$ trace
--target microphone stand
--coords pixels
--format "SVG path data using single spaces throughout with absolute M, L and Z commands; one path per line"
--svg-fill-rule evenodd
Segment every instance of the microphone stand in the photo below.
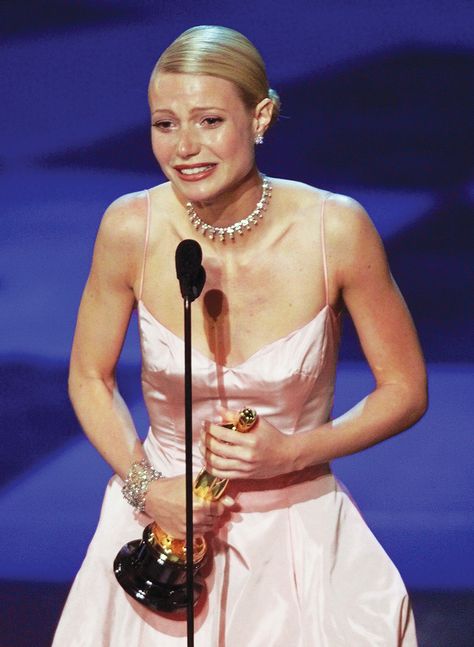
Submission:
M 185 463 L 186 477 L 185 481 L 186 489 L 186 571 L 187 609 L 187 647 L 194 647 L 194 582 L 193 559 L 193 473 L 192 446 L 192 391 L 191 330 L 191 302 L 188 296 L 184 296 L 184 363 L 185 413 Z
M 185 420 L 185 466 L 186 520 L 186 591 L 187 625 L 187 647 L 194 647 L 194 561 L 193 512 L 193 490 L 194 492 L 192 450 L 193 442 L 192 419 L 192 399 L 191 332 L 191 303 L 201 294 L 206 278 L 205 270 L 201 264 L 202 258 L 202 250 L 196 240 L 182 240 L 176 250 L 176 270 L 184 303 L 184 358 Z

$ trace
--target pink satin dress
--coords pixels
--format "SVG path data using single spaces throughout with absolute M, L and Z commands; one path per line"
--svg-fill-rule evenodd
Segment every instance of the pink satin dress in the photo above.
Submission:
M 333 475 L 328 464 L 268 480 L 236 481 L 230 485 L 240 509 L 226 516 L 212 541 L 205 592 L 195 611 L 195 647 L 416 647 L 414 621 L 407 593 L 398 571 L 366 525 L 350 497 Z M 194 349 L 192 357 L 193 373 L 194 461 L 196 472 L 201 468 L 201 457 L 198 447 L 201 420 L 213 418 L 223 392 L 229 408 L 253 407 L 283 434 L 309 432 L 328 420 L 332 406 L 339 335 L 339 319 L 327 303 L 311 321 L 283 338 L 268 344 L 237 366 L 221 366 Z M 56 633 L 53 647 L 184 647 L 186 643 L 186 619 L 179 615 L 153 613 L 129 597 L 116 582 L 112 567 L 113 558 L 124 543 L 140 537 L 150 519 L 143 514 L 136 514 L 121 494 L 122 481 L 115 475 L 108 484 L 97 530 L 73 585 Z M 144 445 L 148 458 L 167 477 L 184 473 L 184 342 L 155 319 L 140 298 L 138 308 L 143 361 L 142 378 L 144 396 L 150 419 L 150 430 Z M 320 220 L 326 291 L 327 282 L 322 205 Z

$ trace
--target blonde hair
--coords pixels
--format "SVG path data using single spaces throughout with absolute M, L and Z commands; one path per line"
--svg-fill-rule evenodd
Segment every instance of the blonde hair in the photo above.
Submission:
M 150 87 L 156 74 L 160 72 L 208 75 L 228 80 L 234 84 L 245 105 L 252 110 L 262 99 L 269 98 L 273 104 L 272 125 L 278 118 L 280 107 L 280 100 L 278 95 L 269 85 L 264 62 L 259 52 L 247 38 L 237 31 L 226 27 L 201 25 L 191 28 L 182 33 L 163 53 L 158 60 L 151 75 Z

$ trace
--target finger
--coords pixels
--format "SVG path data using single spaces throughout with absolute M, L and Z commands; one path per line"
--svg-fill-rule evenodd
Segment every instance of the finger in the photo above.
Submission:
M 245 435 L 240 433 L 234 429 L 227 428 L 212 423 L 207 427 L 205 436 L 206 442 L 210 438 L 214 438 L 219 441 L 223 443 L 230 444 L 242 444 Z
M 251 472 L 246 472 L 239 470 L 223 470 L 213 469 L 213 475 L 219 478 L 232 480 L 237 479 L 241 479 L 248 478 Z
M 219 515 L 213 515 L 209 514 L 209 510 L 207 510 L 205 514 L 203 511 L 195 512 L 193 515 L 193 524 L 196 529 L 211 528 L 214 524 Z
M 227 495 L 225 495 L 219 500 L 226 509 L 234 507 L 236 504 L 236 500 L 231 497 Z
M 212 452 L 208 450 L 205 457 L 206 466 L 213 475 L 216 475 L 215 469 L 222 470 L 247 471 L 249 464 L 246 460 L 242 460 L 240 456 L 222 456 L 216 452 Z
M 240 434 L 233 430 L 224 428 L 218 425 L 208 422 L 202 424 L 200 434 L 200 444 L 201 454 L 209 444 L 212 438 L 225 445 L 237 444 L 236 443 L 239 439 Z
M 203 458 L 204 456 L 205 458 L 206 448 L 206 442 L 204 437 L 202 435 L 201 437 L 198 446 L 200 452 Z
M 204 534 L 208 532 L 212 531 L 215 525 L 215 520 L 211 520 L 213 521 L 208 523 L 201 522 L 193 523 L 194 529 L 196 534 Z
M 209 500 L 198 497 L 197 501 L 193 506 L 193 515 L 198 519 L 204 519 L 215 516 L 219 516 L 224 511 L 224 507 L 220 500 Z
M 206 469 L 211 473 L 217 478 L 222 479 L 228 479 L 232 480 L 238 478 L 238 479 L 245 478 L 249 478 L 255 471 L 249 466 L 243 467 L 237 464 L 238 465 L 229 466 L 227 463 L 224 467 L 206 466 Z
M 230 410 L 224 407 L 221 406 L 217 407 L 217 412 L 220 417 L 222 422 L 231 422 L 235 425 L 237 423 L 239 418 L 240 412 L 235 410 Z
M 206 461 L 213 461 L 215 457 L 224 460 L 229 460 L 238 461 L 242 463 L 251 463 L 254 458 L 254 451 L 252 447 L 244 445 L 240 446 L 219 441 L 216 439 L 209 439 L 205 448 L 204 457 Z M 221 461 L 218 466 L 225 467 Z
M 223 505 L 221 504 L 217 501 L 211 501 L 209 502 L 208 503 L 208 515 L 211 517 L 217 517 L 221 515 L 223 513 L 224 509 Z
M 210 516 L 208 517 L 213 523 L 217 522 L 222 515 L 226 514 L 228 510 L 236 506 L 236 502 L 233 498 L 228 496 L 225 496 L 217 501 L 211 503 L 219 505 L 213 505 L 211 504 L 209 512 L 210 512 Z

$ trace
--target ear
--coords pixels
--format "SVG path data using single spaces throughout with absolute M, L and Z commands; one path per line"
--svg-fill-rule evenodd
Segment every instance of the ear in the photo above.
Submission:
M 258 103 L 255 108 L 254 115 L 254 136 L 259 135 L 263 136 L 269 125 L 271 120 L 274 108 L 274 105 L 270 98 L 267 97 Z

